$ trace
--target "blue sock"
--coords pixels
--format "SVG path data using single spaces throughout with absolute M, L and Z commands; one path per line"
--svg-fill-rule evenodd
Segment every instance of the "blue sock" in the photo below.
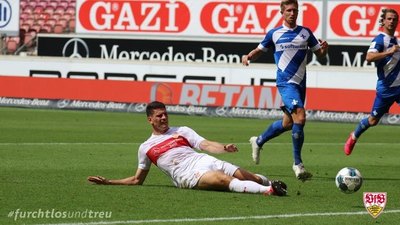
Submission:
M 286 131 L 283 126 L 282 123 L 284 121 L 280 120 L 277 120 L 270 125 L 257 139 L 257 143 L 260 147 L 266 142 L 275 137 L 280 135 L 281 134 Z
M 305 125 L 301 124 L 294 123 L 292 129 L 292 135 L 293 149 L 294 161 L 295 165 L 302 163 L 301 154 L 301 152 L 304 140 L 304 132 L 303 130 L 304 126 Z
M 358 125 L 355 130 L 354 135 L 356 138 L 360 137 L 362 133 L 366 131 L 370 126 L 369 122 L 368 121 L 368 117 L 363 119 L 362 119 Z

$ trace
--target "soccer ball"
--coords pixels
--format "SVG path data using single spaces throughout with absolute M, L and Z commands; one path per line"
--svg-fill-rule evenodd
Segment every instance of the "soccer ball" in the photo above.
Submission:
M 337 173 L 335 181 L 337 187 L 343 192 L 347 194 L 350 194 L 356 192 L 361 188 L 363 180 L 361 173 L 355 168 L 350 167 L 347 167 L 343 168 Z

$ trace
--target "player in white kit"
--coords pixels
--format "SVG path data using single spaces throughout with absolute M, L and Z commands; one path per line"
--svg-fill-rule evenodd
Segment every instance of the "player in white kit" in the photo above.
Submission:
M 287 194 L 287 185 L 281 181 L 270 181 L 265 176 L 251 173 L 237 166 L 204 153 L 200 153 L 194 150 L 195 149 L 212 153 L 237 152 L 238 150 L 234 144 L 223 144 L 205 139 L 189 127 L 169 127 L 168 116 L 165 105 L 163 103 L 155 101 L 148 104 L 146 110 L 148 122 L 152 125 L 153 131 L 149 139 L 140 145 L 138 153 L 138 167 L 135 176 L 122 179 L 110 180 L 100 176 L 91 176 L 87 179 L 94 183 L 111 185 L 115 184 L 126 185 L 142 185 L 146 178 L 152 163 L 172 179 L 175 186 L 179 188 L 185 188 L 207 190 L 230 191 L 235 192 L 258 193 L 266 195 L 275 195 L 282 196 Z

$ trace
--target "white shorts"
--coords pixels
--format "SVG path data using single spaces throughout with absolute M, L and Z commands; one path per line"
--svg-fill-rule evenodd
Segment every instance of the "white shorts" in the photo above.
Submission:
M 207 154 L 197 154 L 191 157 L 180 163 L 182 167 L 175 171 L 174 175 L 172 178 L 174 183 L 176 187 L 181 188 L 194 188 L 197 184 L 199 180 L 206 172 L 213 171 L 221 171 L 229 176 L 233 176 L 233 175 L 239 167 L 225 161 L 220 160 L 214 157 Z

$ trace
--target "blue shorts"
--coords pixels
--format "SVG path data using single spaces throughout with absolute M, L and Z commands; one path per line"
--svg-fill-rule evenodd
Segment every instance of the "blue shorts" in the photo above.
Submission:
M 304 108 L 306 92 L 306 88 L 305 85 L 300 85 L 292 83 L 288 83 L 281 85 L 277 85 L 277 87 L 282 98 L 283 104 L 284 104 L 283 109 L 285 111 L 291 114 L 296 108 Z
M 384 97 L 381 95 L 377 93 L 375 98 L 371 113 L 371 117 L 372 116 L 376 118 L 381 118 L 385 113 L 389 112 L 390 107 L 392 106 L 394 102 L 398 102 L 396 103 L 400 104 L 400 95 L 397 95 L 388 97 Z

